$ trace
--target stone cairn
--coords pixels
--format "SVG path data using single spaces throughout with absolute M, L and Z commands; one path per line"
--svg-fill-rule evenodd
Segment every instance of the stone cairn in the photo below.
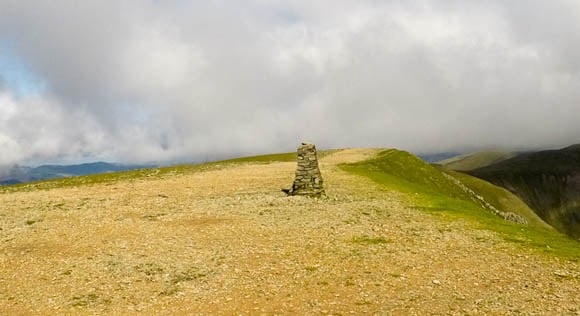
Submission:
M 316 149 L 314 144 L 306 143 L 302 143 L 297 150 L 297 167 L 295 179 L 291 189 L 283 189 L 282 191 L 289 195 L 301 195 L 319 197 L 324 195 L 323 182 L 319 168 Z

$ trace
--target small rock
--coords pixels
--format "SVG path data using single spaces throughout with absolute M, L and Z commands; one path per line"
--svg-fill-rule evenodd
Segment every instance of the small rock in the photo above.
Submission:
M 566 277 L 569 275 L 565 272 L 561 271 L 554 271 L 553 274 L 559 277 Z
M 435 279 L 431 281 L 433 282 L 432 283 L 436 285 L 440 285 L 441 283 L 439 280 Z

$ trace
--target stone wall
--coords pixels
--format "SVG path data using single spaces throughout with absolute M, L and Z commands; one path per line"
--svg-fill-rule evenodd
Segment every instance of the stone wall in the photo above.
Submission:
M 297 167 L 295 179 L 291 189 L 282 190 L 289 195 L 295 195 L 318 196 L 324 195 L 323 180 L 319 168 L 316 149 L 314 144 L 307 143 L 303 143 L 298 147 L 297 154 Z

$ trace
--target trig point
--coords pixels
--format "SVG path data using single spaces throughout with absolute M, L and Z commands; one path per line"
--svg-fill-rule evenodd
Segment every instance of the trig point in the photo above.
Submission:
M 319 168 L 316 149 L 314 144 L 308 143 L 302 143 L 297 150 L 297 167 L 295 179 L 291 189 L 283 189 L 284 192 L 289 195 L 301 195 L 318 197 L 324 195 L 323 182 Z

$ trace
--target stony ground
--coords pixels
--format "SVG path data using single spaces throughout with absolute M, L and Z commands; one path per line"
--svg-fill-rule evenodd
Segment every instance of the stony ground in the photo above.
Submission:
M 147 178 L 110 184 L 32 192 L 0 194 L 0 315 L 115 314 L 275 315 L 359 314 L 400 315 L 491 315 L 517 314 L 546 315 L 580 315 L 580 264 L 521 250 L 488 231 L 475 230 L 468 222 L 446 220 L 407 207 L 397 193 L 382 190 L 369 180 L 348 174 L 337 168 L 338 163 L 360 160 L 373 154 L 373 150 L 345 150 L 323 158 L 321 163 L 328 199 L 287 197 L 279 190 L 292 184 L 295 163 L 244 164 L 190 174 Z

